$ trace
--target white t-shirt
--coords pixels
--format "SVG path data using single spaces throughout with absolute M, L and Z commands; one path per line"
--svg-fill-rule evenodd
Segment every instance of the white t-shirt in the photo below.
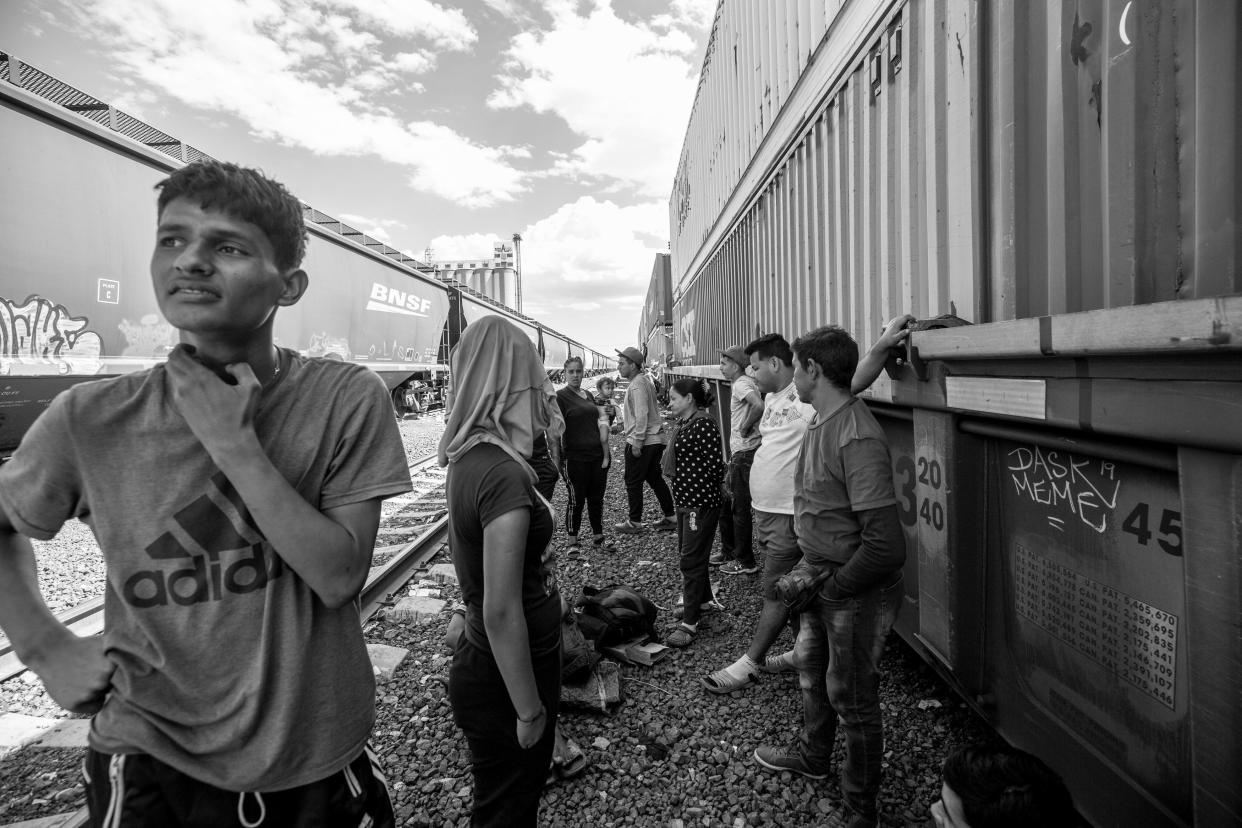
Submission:
M 740 427 L 750 411 L 754 403 L 746 399 L 751 392 L 758 394 L 757 387 L 753 379 L 743 374 L 731 382 L 731 418 L 730 451 L 735 452 L 757 448 L 760 443 L 760 434 L 757 429 L 752 430 L 750 434 L 744 437 L 740 433 Z
M 805 430 L 815 414 L 811 404 L 800 402 L 794 385 L 792 381 L 784 390 L 768 394 L 765 401 L 765 409 L 758 428 L 762 441 L 754 457 L 750 480 L 750 491 L 754 509 L 773 514 L 793 514 L 795 469 Z

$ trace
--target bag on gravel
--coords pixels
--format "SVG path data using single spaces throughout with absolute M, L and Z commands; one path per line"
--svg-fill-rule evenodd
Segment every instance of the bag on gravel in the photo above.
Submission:
M 575 684 L 588 680 L 592 670 L 601 657 L 587 640 L 578 623 L 577 614 L 570 609 L 566 601 L 562 618 L 561 673 L 563 683 Z
M 597 649 L 623 643 L 641 637 L 644 643 L 656 638 L 656 624 L 658 609 L 651 601 L 630 587 L 615 584 L 599 588 L 583 586 L 583 597 L 578 600 L 576 606 L 579 611 L 578 624 L 586 638 L 594 642 Z

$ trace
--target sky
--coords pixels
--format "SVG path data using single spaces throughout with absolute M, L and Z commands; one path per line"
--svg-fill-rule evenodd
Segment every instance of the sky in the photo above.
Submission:
M 634 344 L 655 253 L 668 251 L 668 200 L 717 0 L 3 0 L 0 4 L 0 49 L 222 160 L 258 167 L 287 185 L 301 200 L 412 256 L 442 261 L 490 256 L 492 244 L 522 233 L 523 312 L 601 352 Z

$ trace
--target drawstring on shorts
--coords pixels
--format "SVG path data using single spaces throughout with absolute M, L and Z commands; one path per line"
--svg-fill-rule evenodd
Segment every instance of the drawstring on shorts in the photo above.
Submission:
M 243 828 L 256 828 L 264 822 L 266 817 L 266 808 L 261 792 L 240 792 L 238 800 L 237 813 L 238 819 Z M 249 821 L 245 814 L 245 804 L 247 796 L 253 796 L 258 804 L 259 810 L 258 820 L 254 821 Z

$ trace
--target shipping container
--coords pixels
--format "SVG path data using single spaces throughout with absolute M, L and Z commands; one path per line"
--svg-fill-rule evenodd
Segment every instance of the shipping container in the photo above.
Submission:
M 867 348 L 889 318 L 908 312 L 922 320 L 893 369 L 866 394 L 889 435 L 899 507 L 910 551 L 899 632 L 1005 737 L 1045 758 L 1065 776 L 1083 813 L 1097 826 L 1210 826 L 1242 823 L 1242 450 L 1242 277 L 1239 272 L 1239 9 L 1224 0 L 1026 2 L 954 0 L 764 4 L 721 0 L 670 201 L 675 354 L 686 374 L 714 376 L 718 349 L 776 330 L 792 339 L 819 324 L 841 324 Z
M 640 323 L 637 340 L 640 343 L 648 342 L 654 330 L 672 323 L 672 296 L 670 278 L 670 253 L 656 253 L 654 260 L 643 309 L 640 316 Z

